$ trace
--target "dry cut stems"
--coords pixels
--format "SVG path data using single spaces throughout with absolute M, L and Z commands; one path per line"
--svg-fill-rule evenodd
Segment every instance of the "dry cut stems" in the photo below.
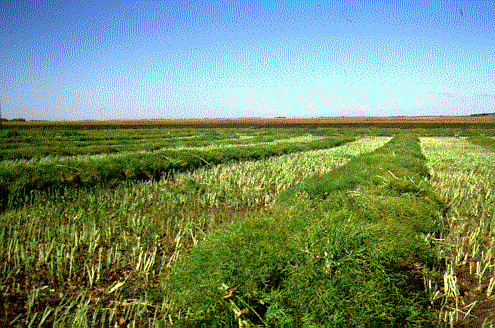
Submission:
M 443 287 L 431 292 L 435 297 L 443 300 L 439 309 L 439 318 L 451 326 L 465 325 L 483 327 L 492 327 L 495 323 L 495 316 L 493 312 L 495 305 L 494 285 L 495 279 L 495 195 L 493 191 L 495 184 L 495 154 L 475 145 L 469 143 L 461 138 L 421 138 L 423 150 L 428 159 L 433 176 L 432 183 L 450 206 L 445 222 L 449 232 L 437 241 L 438 251 L 446 260 L 447 268 L 443 275 Z

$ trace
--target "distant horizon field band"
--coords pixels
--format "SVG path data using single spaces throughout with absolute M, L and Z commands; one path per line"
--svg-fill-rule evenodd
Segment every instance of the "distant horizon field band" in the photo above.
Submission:
M 403 123 L 495 123 L 495 113 L 490 113 L 472 114 L 468 116 L 463 115 L 455 116 L 388 116 L 368 116 L 312 117 L 287 117 L 281 116 L 268 118 L 264 117 L 217 118 L 164 118 L 122 119 L 113 119 L 95 120 L 91 119 L 73 120 L 27 120 L 23 118 L 12 118 L 14 119 L 1 118 L 0 122 L 5 123 L 34 123 L 41 124 L 45 123 L 52 124 L 94 124 L 102 123 L 125 124 L 146 124 L 152 122 L 156 124 L 189 124 L 210 122 L 219 124 L 226 123 L 281 123 L 281 120 L 286 120 L 287 123 L 294 123 L 294 124 L 307 123 Z

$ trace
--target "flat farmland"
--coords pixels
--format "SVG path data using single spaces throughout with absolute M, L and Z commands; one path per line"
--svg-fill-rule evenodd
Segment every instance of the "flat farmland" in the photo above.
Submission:
M 492 117 L 414 118 L 344 118 L 345 124 L 364 124 L 356 128 L 311 126 L 316 123 L 341 124 L 343 119 L 281 119 L 109 121 L 4 124 L 1 134 L 0 190 L 1 194 L 0 231 L 0 321 L 8 326 L 29 327 L 365 327 L 492 327 L 495 323 L 495 290 L 493 168 L 494 161 L 492 130 L 479 128 L 494 123 Z M 434 129 L 373 126 L 377 124 L 444 124 Z M 224 127 L 239 122 L 257 127 Z M 278 129 L 277 122 L 298 126 Z M 208 129 L 195 126 L 208 123 Z
M 405 117 L 398 116 L 396 117 L 331 117 L 309 118 L 287 118 L 283 117 L 273 118 L 247 118 L 225 119 L 221 118 L 215 119 L 151 119 L 129 120 L 101 120 L 95 121 L 91 120 L 73 121 L 56 121 L 24 122 L 18 122 L 6 123 L 9 125 L 93 125 L 97 126 L 106 125 L 163 125 L 167 126 L 209 124 L 209 125 L 236 124 L 253 124 L 257 125 L 270 124 L 285 124 L 289 125 L 294 124 L 357 124 L 392 123 L 448 123 L 452 124 L 479 123 L 495 123 L 495 116 L 427 116 Z

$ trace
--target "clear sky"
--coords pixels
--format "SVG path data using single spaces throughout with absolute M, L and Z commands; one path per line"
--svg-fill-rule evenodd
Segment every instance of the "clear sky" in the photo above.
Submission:
M 2 117 L 52 120 L 170 118 L 305 117 L 334 116 L 461 115 L 495 111 L 495 1 L 404 0 L 400 1 L 337 1 L 263 1 L 191 0 L 135 1 L 0 0 L 0 100 Z

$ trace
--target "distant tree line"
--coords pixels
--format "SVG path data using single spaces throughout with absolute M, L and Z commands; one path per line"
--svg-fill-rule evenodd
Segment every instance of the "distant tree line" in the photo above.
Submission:
M 476 117 L 483 116 L 495 116 L 495 113 L 481 113 L 479 114 L 471 114 L 470 116 Z
M 23 118 L 15 118 L 8 120 L 10 119 L 4 118 L 0 118 L 0 122 L 23 122 L 27 121 Z

